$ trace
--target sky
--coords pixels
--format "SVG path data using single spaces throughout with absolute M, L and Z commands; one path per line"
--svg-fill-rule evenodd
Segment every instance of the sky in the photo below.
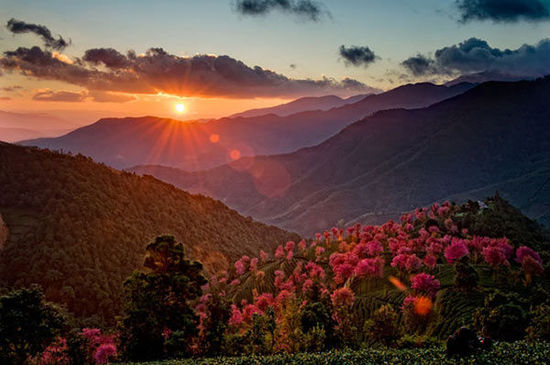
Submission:
M 56 115 L 69 115 L 86 123 L 105 116 L 155 115 L 185 119 L 220 117 L 248 109 L 279 104 L 301 96 L 335 94 L 343 97 L 385 90 L 407 83 L 425 81 L 443 82 L 470 73 L 489 71 L 532 77 L 550 73 L 550 0 L 208 0 L 96 0 L 92 1 L 50 0 L 0 0 L 0 110 L 15 112 L 44 112 Z M 40 24 L 51 33 L 47 39 L 37 28 Z M 177 112 L 175 104 L 183 104 L 186 110 Z

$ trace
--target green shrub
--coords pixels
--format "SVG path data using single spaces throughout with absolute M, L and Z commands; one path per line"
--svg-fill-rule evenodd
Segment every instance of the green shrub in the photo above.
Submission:
M 502 293 L 497 291 L 485 298 L 485 303 L 483 308 L 478 308 L 474 314 L 474 326 L 485 336 L 496 340 L 511 341 L 517 340 L 523 338 L 525 334 L 525 330 L 528 324 L 528 314 L 523 308 L 527 305 L 517 294 L 509 293 Z
M 540 305 L 535 308 L 532 313 L 531 325 L 526 329 L 527 335 L 530 340 L 539 340 L 550 341 L 550 306 L 546 305 Z

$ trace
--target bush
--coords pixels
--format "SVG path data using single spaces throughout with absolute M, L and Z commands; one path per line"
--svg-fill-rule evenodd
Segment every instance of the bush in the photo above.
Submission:
M 395 345 L 396 341 L 399 337 L 398 315 L 391 305 L 383 305 L 376 311 L 371 319 L 365 322 L 364 331 L 367 337 L 374 342 L 389 346 Z
M 484 337 L 488 337 L 495 340 L 512 341 L 520 339 L 524 337 L 526 328 L 528 323 L 528 315 L 523 308 L 527 305 L 517 294 L 505 294 L 498 291 L 485 298 L 485 303 L 483 308 L 478 308 L 474 314 L 474 326 L 481 332 Z
M 531 325 L 526 329 L 527 335 L 530 340 L 539 340 L 550 341 L 550 305 L 540 305 L 535 308 L 531 314 L 532 316 Z

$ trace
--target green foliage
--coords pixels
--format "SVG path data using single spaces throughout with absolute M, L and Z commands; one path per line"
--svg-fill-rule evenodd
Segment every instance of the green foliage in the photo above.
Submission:
M 474 314 L 474 326 L 481 332 L 483 336 L 497 340 L 510 341 L 521 339 L 525 334 L 525 330 L 528 324 L 528 314 L 524 309 L 527 303 L 514 293 L 504 293 L 497 291 L 485 298 L 484 307 L 478 308 Z
M 493 197 L 486 198 L 486 203 L 487 207 L 482 208 L 477 202 L 470 201 L 461 207 L 460 228 L 467 228 L 471 234 L 480 236 L 503 237 L 509 238 L 516 247 L 521 244 L 527 245 L 538 251 L 549 251 L 550 236 L 547 230 L 535 221 L 522 214 L 520 210 L 513 206 L 505 200 L 498 193 Z
M 391 346 L 395 345 L 396 341 L 399 337 L 401 331 L 400 330 L 398 322 L 398 314 L 391 305 L 383 305 L 375 312 L 371 319 L 365 322 L 364 331 L 369 341 L 382 344 L 386 346 Z
M 471 364 L 493 365 L 514 364 L 545 365 L 550 357 L 550 342 L 537 342 L 533 343 L 522 341 L 511 343 L 496 343 L 490 351 L 478 352 L 464 358 L 447 358 L 444 347 L 438 347 L 407 349 L 365 349 L 357 351 L 331 351 L 323 353 L 311 353 L 285 354 L 269 356 L 220 357 L 216 358 L 193 359 L 152 363 L 148 365 L 285 365 L 289 364 L 310 365 L 322 364 L 331 365 L 357 364 L 368 365 L 390 364 L 411 365 L 424 365 L 433 364 L 448 365 Z
M 528 338 L 531 340 L 537 340 L 550 341 L 550 305 L 540 305 L 535 307 L 531 314 L 532 317 L 531 324 L 526 330 Z
M 479 280 L 479 275 L 473 266 L 467 262 L 461 260 L 454 265 L 454 267 L 456 274 L 455 279 L 455 283 L 456 287 L 464 291 L 470 291 L 477 287 Z
M 421 336 L 413 334 L 406 334 L 400 338 L 397 342 L 397 347 L 401 349 L 424 348 L 428 348 L 440 346 L 441 342 L 436 338 L 424 335 Z
M 29 356 L 34 356 L 44 350 L 50 342 L 54 340 L 64 326 L 65 320 L 59 308 L 52 304 L 45 301 L 42 293 L 38 287 L 16 290 L 0 298 L 0 363 L 24 364 Z
M 159 235 L 169 233 L 187 245 L 187 252 L 194 258 L 201 261 L 209 271 L 225 269 L 229 263 L 244 254 L 256 254 L 260 249 L 269 250 L 278 244 L 297 237 L 280 229 L 255 222 L 226 207 L 223 203 L 200 195 L 192 195 L 153 178 L 115 170 L 81 155 L 71 156 L 49 151 L 0 143 L 0 212 L 10 231 L 8 240 L 0 253 L 0 286 L 25 287 L 37 282 L 43 289 L 46 299 L 63 305 L 82 320 L 81 326 L 98 326 L 113 325 L 122 308 L 122 283 L 133 271 L 141 266 L 144 243 Z
M 201 286 L 207 282 L 202 274 L 202 264 L 185 259 L 183 243 L 177 243 L 173 236 L 160 236 L 147 246 L 147 254 L 143 265 L 150 271 L 146 273 L 136 271 L 125 283 L 126 291 L 125 314 L 122 321 L 121 341 L 126 357 L 133 360 L 142 360 L 163 358 L 165 354 L 164 344 L 167 353 L 182 356 L 189 353 L 191 339 L 197 332 L 197 319 L 190 302 L 199 297 L 202 293 Z M 165 344 L 164 338 L 168 338 Z

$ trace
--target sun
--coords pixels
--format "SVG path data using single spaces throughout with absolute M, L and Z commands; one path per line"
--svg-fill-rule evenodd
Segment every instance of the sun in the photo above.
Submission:
M 175 105 L 175 109 L 177 113 L 182 113 L 184 112 L 186 108 L 184 104 L 180 103 L 176 103 Z

